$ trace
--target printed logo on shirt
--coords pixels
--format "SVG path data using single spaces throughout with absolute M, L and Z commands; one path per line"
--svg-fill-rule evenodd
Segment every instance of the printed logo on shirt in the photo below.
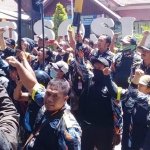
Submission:
M 55 129 L 56 129 L 58 125 L 60 120 L 58 119 L 56 119 L 52 122 L 50 122 L 50 126 Z
M 133 107 L 135 103 L 135 101 L 130 97 L 125 104 L 126 107 Z
M 116 64 L 117 67 L 121 66 L 121 61 L 117 61 Z
M 102 95 L 103 97 L 107 97 L 107 94 L 106 96 L 107 92 L 107 88 L 105 86 L 102 90 Z
M 107 92 L 107 88 L 105 86 L 102 90 L 102 93 L 106 94 Z

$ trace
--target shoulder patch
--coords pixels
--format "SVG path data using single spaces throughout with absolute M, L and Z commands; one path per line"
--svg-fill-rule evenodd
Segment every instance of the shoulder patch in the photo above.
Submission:
M 57 119 L 53 120 L 53 121 L 49 123 L 52 128 L 56 129 L 58 126 L 60 122 L 60 120 L 58 119 Z

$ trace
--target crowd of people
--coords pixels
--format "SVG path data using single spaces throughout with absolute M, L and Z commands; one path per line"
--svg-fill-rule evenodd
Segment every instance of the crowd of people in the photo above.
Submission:
M 144 31 L 143 38 L 139 45 L 133 36 L 129 35 L 123 37 L 120 41 L 121 48 L 117 48 L 116 41 L 119 34 L 115 33 L 112 39 L 109 35 L 102 35 L 96 38 L 99 40 L 95 43 L 87 38 L 84 38 L 82 32 L 74 34 L 72 30 L 68 30 L 68 35 L 62 36 L 58 36 L 57 40 L 51 40 L 45 35 L 39 35 L 37 41 L 25 37 L 21 39 L 21 49 L 18 49 L 15 42 L 11 37 L 9 38 L 4 37 L 5 28 L 0 28 L 0 100 L 0 150 L 54 150 L 115 150 L 115 146 L 121 143 L 122 150 L 150 150 L 150 141 L 149 143 L 150 134 L 150 44 L 145 45 L 146 40 L 150 33 L 149 31 Z M 43 40 L 45 48 L 43 48 Z

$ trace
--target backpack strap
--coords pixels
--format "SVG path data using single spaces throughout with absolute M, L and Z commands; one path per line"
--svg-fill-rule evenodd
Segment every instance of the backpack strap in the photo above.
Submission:
M 25 144 L 26 145 L 24 145 L 22 150 L 26 150 L 25 149 L 27 145 L 35 136 L 36 135 L 40 132 L 41 129 L 51 122 L 54 118 L 55 117 L 51 117 L 53 116 L 60 111 L 64 110 L 63 107 L 62 109 L 57 111 L 50 115 L 52 116 L 48 118 L 47 119 L 47 120 L 41 124 L 39 128 L 34 132 L 33 132 L 27 140 Z

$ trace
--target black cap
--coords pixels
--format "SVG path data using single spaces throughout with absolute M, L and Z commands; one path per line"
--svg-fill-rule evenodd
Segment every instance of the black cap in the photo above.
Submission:
M 48 84 L 50 80 L 50 76 L 44 71 L 40 70 L 35 70 L 34 72 L 38 82 L 44 86 L 47 87 Z
M 100 58 L 96 58 L 92 59 L 91 63 L 92 61 L 92 65 L 93 65 L 97 62 L 98 62 L 102 63 L 105 67 L 109 67 L 109 62 L 103 57 L 98 57 Z
M 15 41 L 12 39 L 6 39 L 5 43 L 6 41 L 6 44 L 9 44 L 15 46 Z
M 44 39 L 47 40 L 49 39 L 47 35 L 45 33 L 44 35 Z M 43 34 L 42 34 L 37 37 L 43 39 Z
M 121 38 L 121 41 L 127 44 L 136 45 L 137 44 L 136 40 L 133 36 L 129 35 L 125 36 L 122 40 Z

